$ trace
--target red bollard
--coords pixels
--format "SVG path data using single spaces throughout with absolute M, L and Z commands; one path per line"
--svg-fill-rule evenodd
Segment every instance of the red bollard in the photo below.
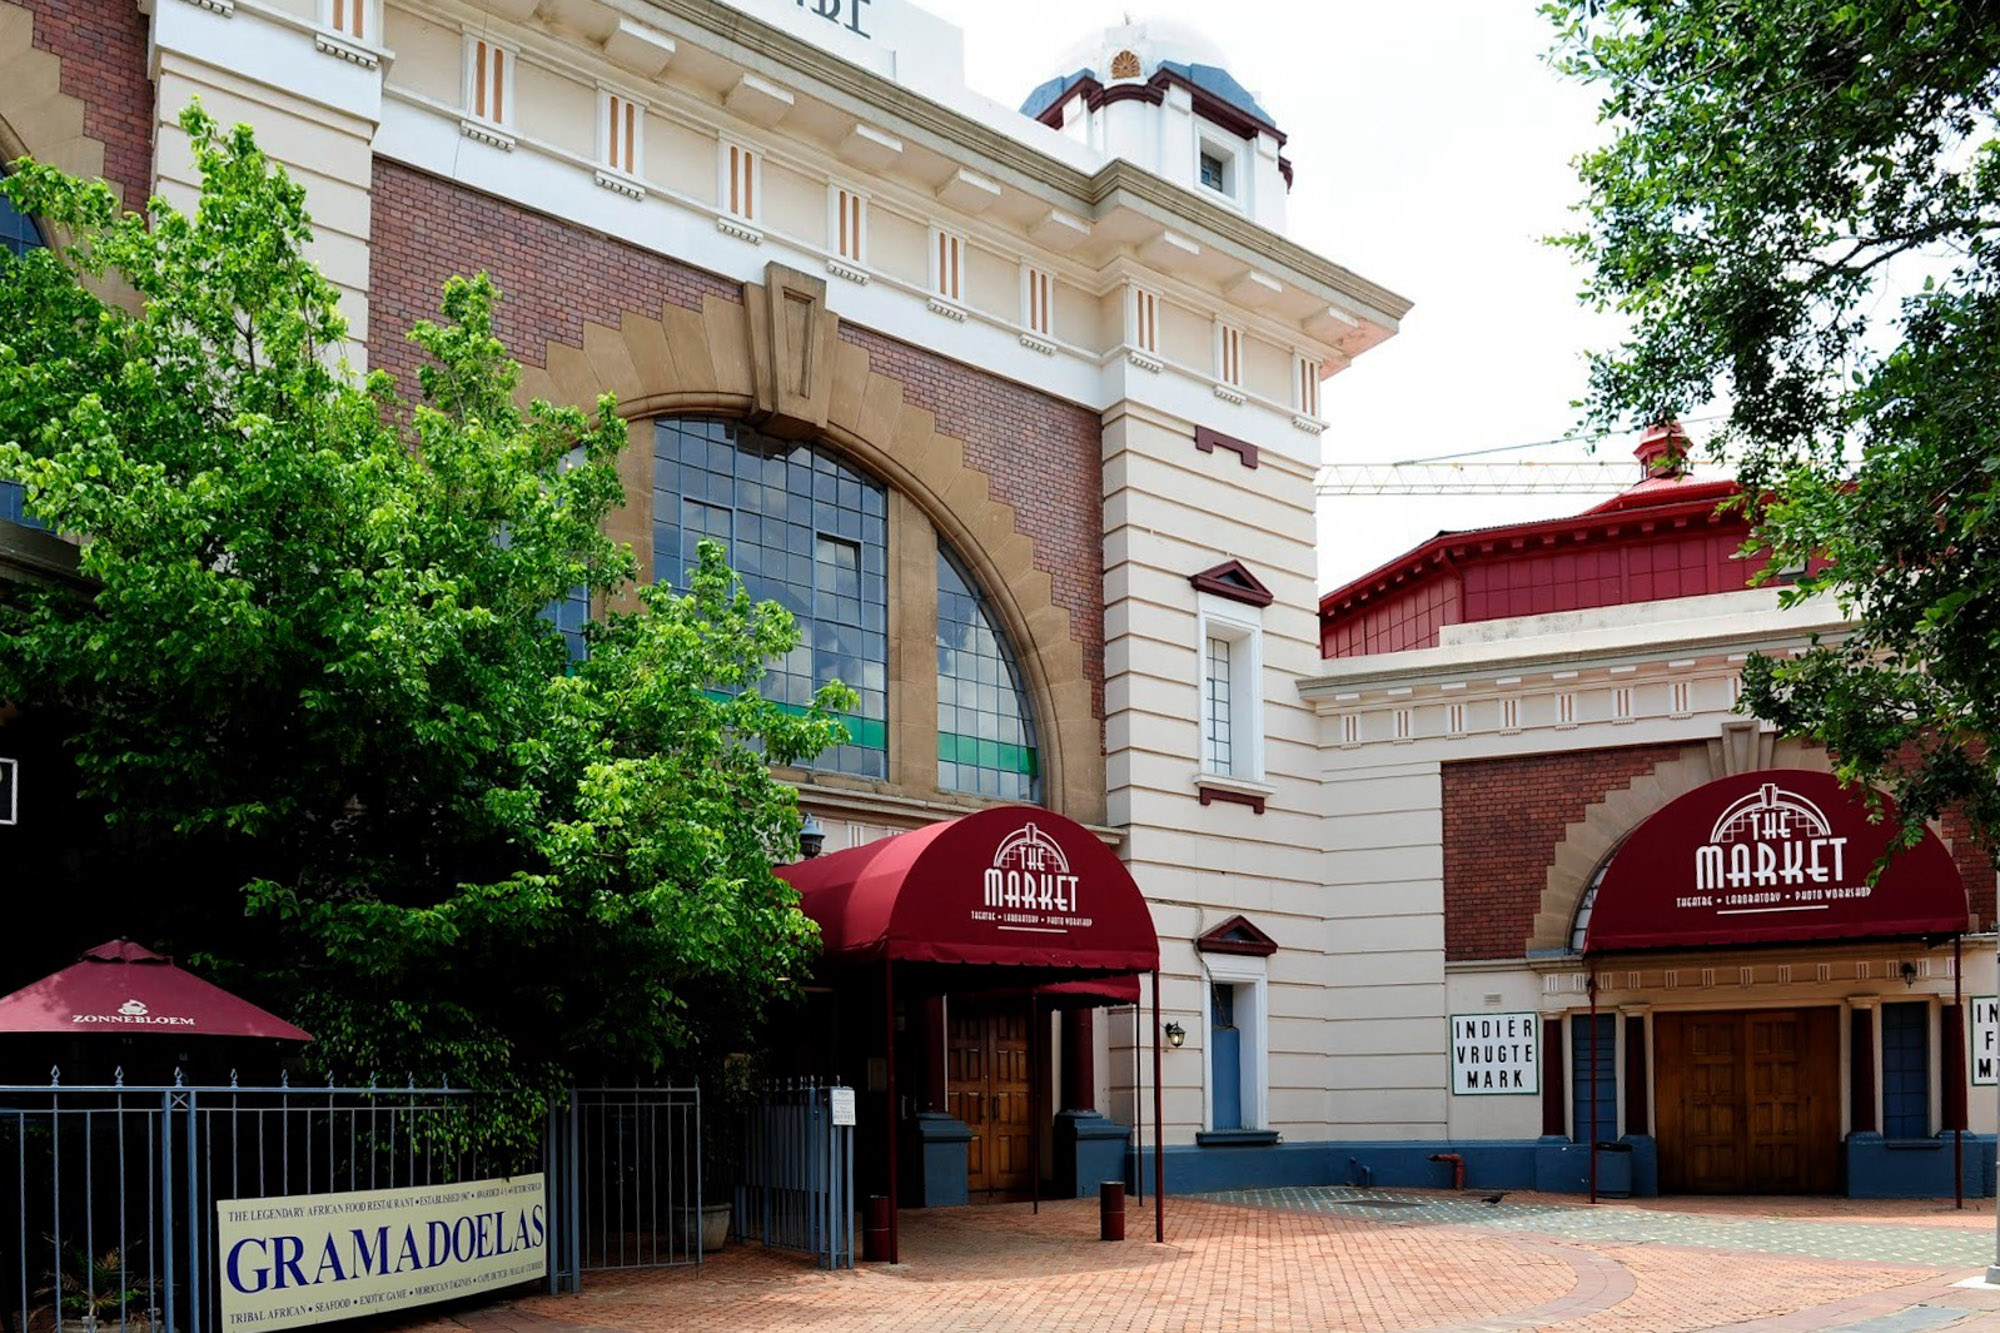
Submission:
M 1126 1232 L 1125 1183 L 1121 1181 L 1100 1182 L 1100 1240 L 1105 1241 L 1124 1241 Z
M 887 1196 L 873 1195 L 867 1197 L 864 1210 L 863 1259 L 869 1262 L 887 1262 L 890 1254 L 890 1208 Z

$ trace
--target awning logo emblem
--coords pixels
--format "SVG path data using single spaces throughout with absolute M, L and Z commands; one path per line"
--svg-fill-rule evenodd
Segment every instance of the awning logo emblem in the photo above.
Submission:
M 120 1014 L 130 1017 L 142 1017 L 147 1015 L 149 1011 L 144 1003 L 135 998 L 129 998 L 117 1009 Z
M 984 907 L 1067 913 L 1076 911 L 1078 876 L 1071 874 L 1067 855 L 1059 845 L 1031 821 L 1002 840 L 996 850 L 992 865 L 984 873 Z

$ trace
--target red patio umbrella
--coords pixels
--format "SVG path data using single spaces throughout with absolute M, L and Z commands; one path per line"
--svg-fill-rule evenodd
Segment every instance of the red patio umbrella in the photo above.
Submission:
M 313 1035 L 177 967 L 168 959 L 128 940 L 116 939 L 87 951 L 73 965 L 0 999 L 0 1033 L 174 1033 L 184 1035 L 266 1038 L 310 1042 Z

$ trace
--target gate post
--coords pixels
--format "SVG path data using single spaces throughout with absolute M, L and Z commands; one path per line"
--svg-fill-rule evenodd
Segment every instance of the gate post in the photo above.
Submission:
M 174 1090 L 162 1091 L 162 1110 L 160 1140 L 161 1152 L 159 1167 L 161 1186 L 161 1224 L 162 1228 L 165 1299 L 164 1310 L 166 1333 L 177 1333 L 175 1295 L 174 1177 L 172 1139 Z

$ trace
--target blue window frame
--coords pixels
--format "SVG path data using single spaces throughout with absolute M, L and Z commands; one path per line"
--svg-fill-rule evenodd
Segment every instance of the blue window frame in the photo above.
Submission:
M 937 565 L 938 743 L 940 788 L 1009 800 L 1034 802 L 1039 799 L 1039 763 L 1033 714 L 1015 654 L 993 610 L 957 557 L 940 542 Z
M 1882 1066 L 1883 1136 L 1892 1139 L 1921 1139 L 1930 1135 L 1930 1005 L 1925 1002 L 1899 1002 L 1882 1004 Z
M 33 219 L 19 212 L 4 195 L 0 195 L 0 248 L 15 258 L 45 245 L 45 240 Z M 0 479 L 0 520 L 40 529 L 45 526 L 24 512 L 25 489 L 17 482 Z
M 1616 1014 L 1601 1013 L 1597 1015 L 1596 1048 L 1597 1137 L 1600 1142 L 1618 1139 L 1617 1090 Z M 1571 1021 L 1571 1091 L 1574 1141 L 1581 1143 L 1589 1139 L 1591 1131 L 1591 1020 L 1589 1015 L 1573 1015 Z
M 819 445 L 769 437 L 739 422 L 678 417 L 656 423 L 654 454 L 654 579 L 684 586 L 702 538 L 720 541 L 752 597 L 778 601 L 792 613 L 802 636 L 799 648 L 769 665 L 761 689 L 767 699 L 802 710 L 820 685 L 837 678 L 855 689 L 860 699 L 854 713 L 843 716 L 851 741 L 819 755 L 812 767 L 873 778 L 887 776 L 887 595 L 886 488 Z

